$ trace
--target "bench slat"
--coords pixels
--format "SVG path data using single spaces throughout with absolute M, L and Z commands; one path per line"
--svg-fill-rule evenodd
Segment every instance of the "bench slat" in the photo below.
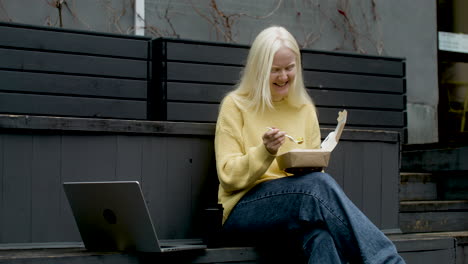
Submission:
M 124 78 L 147 79 L 148 64 L 147 61 L 141 60 L 126 59 L 66 54 L 31 51 L 24 50 L 0 49 L 0 69 L 6 69 L 49 72 L 75 74 L 84 75 L 107 76 L 114 76 Z
M 131 38 L 121 35 L 100 34 L 100 35 L 74 31 L 57 29 L 53 30 L 49 28 L 37 27 L 31 26 L 6 24 L 2 23 L 0 26 L 0 46 L 31 49 L 66 52 L 75 53 L 92 54 L 103 56 L 111 56 L 144 59 L 148 58 L 149 42 L 149 38 Z
M 0 91 L 8 91 L 46 94 L 44 93 L 89 96 L 95 96 L 135 99 L 146 100 L 147 96 L 147 82 L 142 80 L 117 79 L 109 78 L 81 76 L 54 74 L 28 72 L 10 71 L 4 71 L 0 70 Z
M 147 114 L 146 109 L 146 101 L 139 101 L 108 99 L 90 98 L 61 96 L 39 95 L 26 94 L 5 93 L 0 93 L 0 112 L 5 113 L 43 115 L 65 116 L 88 117 L 126 118 L 131 119 L 146 119 Z

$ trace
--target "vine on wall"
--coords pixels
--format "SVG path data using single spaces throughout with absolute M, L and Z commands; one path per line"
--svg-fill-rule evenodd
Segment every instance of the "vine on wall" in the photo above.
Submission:
M 246 33 L 239 28 L 239 23 L 268 24 L 275 16 L 279 16 L 285 12 L 294 10 L 293 31 L 297 35 L 299 43 L 303 48 L 312 48 L 321 41 L 332 36 L 339 39 L 329 50 L 351 50 L 361 53 L 371 53 L 384 54 L 384 48 L 380 26 L 380 21 L 377 11 L 376 0 L 337 0 L 333 2 L 328 0 L 297 0 L 291 1 L 271 0 L 272 10 L 265 10 L 266 14 L 260 15 L 254 15 L 250 12 L 239 12 L 234 8 L 226 9 L 226 3 L 218 0 L 202 0 L 195 3 L 194 0 L 167 0 L 163 3 L 156 1 L 154 10 L 146 10 L 146 12 L 156 16 L 156 22 L 146 19 L 145 24 L 146 35 L 157 37 L 168 37 L 179 38 L 184 37 L 184 32 L 180 32 L 177 26 L 189 15 L 200 20 L 190 23 L 206 23 L 217 41 L 237 43 L 241 35 Z M 133 34 L 135 30 L 133 25 L 128 25 L 129 17 L 133 17 L 135 0 L 99 0 L 94 2 L 106 11 L 103 15 L 107 20 L 107 31 L 112 33 Z M 45 17 L 44 24 L 48 26 L 61 27 L 78 27 L 93 30 L 76 11 L 76 0 L 42 0 L 56 12 Z M 9 14 L 4 3 L 11 0 L 0 0 L 0 20 L 16 22 Z M 173 6 L 175 1 L 180 9 L 182 5 L 191 7 L 183 12 Z M 64 21 L 71 21 L 76 25 L 66 25 Z M 316 23 L 310 23 L 312 17 Z M 193 12 L 185 15 L 184 12 Z M 121 22 L 126 17 L 125 23 Z

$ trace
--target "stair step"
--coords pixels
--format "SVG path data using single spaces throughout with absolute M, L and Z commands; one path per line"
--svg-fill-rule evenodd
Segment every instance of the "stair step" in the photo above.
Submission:
M 405 233 L 437 232 L 459 231 L 468 230 L 468 200 L 456 200 L 454 201 L 404 201 L 400 202 L 400 228 Z
M 414 201 L 419 200 L 436 200 L 438 196 L 437 189 L 437 185 L 435 177 L 430 173 L 413 173 L 411 172 L 407 173 L 400 173 L 400 201 L 406 201 L 410 200 Z

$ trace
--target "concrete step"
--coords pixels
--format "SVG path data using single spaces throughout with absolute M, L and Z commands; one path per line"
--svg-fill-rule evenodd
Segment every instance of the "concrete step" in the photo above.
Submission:
M 403 233 L 437 232 L 457 231 L 468 230 L 468 200 L 460 200 L 440 201 L 404 201 L 400 202 L 400 228 Z
M 435 178 L 432 173 L 420 173 L 409 172 L 405 173 L 400 173 L 400 201 L 407 201 L 430 200 L 438 200 L 437 183 Z
M 404 172 L 400 173 L 400 201 L 406 201 L 431 200 L 468 200 L 468 171 L 456 171 L 458 172 L 450 171 L 444 172 L 425 173 L 409 172 Z

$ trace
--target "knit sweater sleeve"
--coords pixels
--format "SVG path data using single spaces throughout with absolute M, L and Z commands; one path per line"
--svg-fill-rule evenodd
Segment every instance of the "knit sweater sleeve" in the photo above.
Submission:
M 242 190 L 251 187 L 267 170 L 275 158 L 275 156 L 270 154 L 262 144 L 245 149 L 245 145 L 242 139 L 243 116 L 242 112 L 229 95 L 223 102 L 221 106 L 216 128 L 215 145 L 217 172 L 220 184 L 224 191 L 230 193 Z

